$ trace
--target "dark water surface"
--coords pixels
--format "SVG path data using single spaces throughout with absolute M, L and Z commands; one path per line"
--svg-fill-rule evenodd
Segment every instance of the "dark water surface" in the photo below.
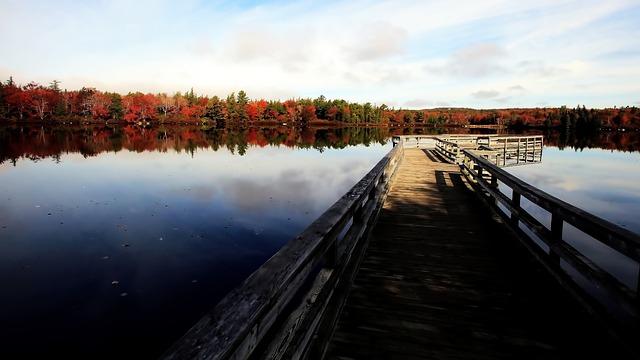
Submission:
M 543 161 L 539 164 L 511 167 L 506 170 L 526 182 L 566 202 L 634 233 L 640 234 L 640 152 L 622 151 L 588 148 L 577 150 L 569 148 L 561 149 L 554 146 L 546 146 L 543 151 Z M 564 224 L 564 236 L 568 243 L 572 245 L 631 289 L 636 289 L 640 270 L 637 263 L 584 234 L 569 224 Z M 544 224 L 550 226 L 551 219 L 549 214 L 523 198 L 522 206 Z
M 41 356 L 71 359 L 156 359 L 224 296 L 345 193 L 392 148 L 384 130 L 327 130 L 294 132 L 284 129 L 248 129 L 240 133 L 194 128 L 128 128 L 89 127 L 77 129 L 34 127 L 0 129 L 0 346 L 4 354 L 17 354 L 11 359 L 32 359 Z M 558 146 L 556 138 L 546 138 L 542 164 L 507 168 L 510 173 L 555 196 L 635 232 L 640 232 L 640 152 Z M 638 265 L 606 253 L 606 249 L 576 237 L 575 246 L 591 256 L 604 258 L 605 267 L 631 286 L 637 283 Z M 637 135 L 624 138 L 625 149 L 638 148 Z M 598 146 L 608 146 L 612 143 L 602 137 Z
M 49 157 L 22 158 L 0 164 L 0 341 L 3 353 L 23 354 L 12 358 L 33 358 L 38 355 L 70 359 L 121 358 L 155 359 L 183 334 L 221 298 L 331 205 L 372 168 L 391 149 L 391 144 L 347 146 L 341 149 L 305 149 L 282 146 L 247 146 L 241 156 L 226 149 L 197 148 L 193 151 L 111 151 L 88 156 L 72 152 Z

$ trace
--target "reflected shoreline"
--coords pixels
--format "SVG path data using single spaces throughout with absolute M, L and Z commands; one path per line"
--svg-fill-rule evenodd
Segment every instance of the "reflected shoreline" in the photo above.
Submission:
M 166 152 L 171 151 L 193 153 L 199 149 L 211 149 L 215 151 L 225 149 L 234 154 L 242 156 L 252 147 L 280 146 L 303 149 L 312 148 L 321 151 L 325 149 L 340 149 L 350 146 L 376 144 L 384 144 L 389 137 L 396 135 L 436 135 L 448 133 L 467 134 L 496 134 L 545 135 L 545 145 L 580 150 L 587 148 L 594 148 L 630 152 L 640 151 L 640 134 L 636 132 L 598 132 L 577 137 L 546 130 L 532 130 L 520 132 L 506 132 L 493 128 L 452 128 L 414 127 L 314 127 L 301 128 L 283 126 L 265 127 L 249 127 L 241 129 L 217 129 L 204 126 L 182 125 L 171 125 L 149 126 L 133 124 L 112 126 L 100 124 L 70 125 L 13 124 L 0 127 L 0 163 L 9 162 L 14 164 L 20 159 L 27 159 L 37 161 L 47 158 L 55 158 L 67 153 L 79 153 L 86 157 L 96 156 L 103 152 L 116 152 L 124 150 L 136 152 L 152 151 L 157 152 Z

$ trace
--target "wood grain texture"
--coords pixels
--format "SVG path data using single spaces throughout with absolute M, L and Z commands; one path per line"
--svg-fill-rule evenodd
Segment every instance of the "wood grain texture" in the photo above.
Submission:
M 458 166 L 443 162 L 433 150 L 405 149 L 405 156 L 376 224 L 373 234 L 324 359 L 559 359 L 588 358 L 625 359 L 631 357 L 620 349 L 526 251 L 503 228 L 477 200 L 461 176 Z

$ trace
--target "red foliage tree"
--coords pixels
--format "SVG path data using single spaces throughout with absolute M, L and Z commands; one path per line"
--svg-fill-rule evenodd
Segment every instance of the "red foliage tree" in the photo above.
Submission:
M 300 113 L 300 119 L 303 124 L 307 124 L 314 121 L 318 120 L 316 115 L 316 111 L 315 106 L 311 105 L 310 105 L 303 107 Z

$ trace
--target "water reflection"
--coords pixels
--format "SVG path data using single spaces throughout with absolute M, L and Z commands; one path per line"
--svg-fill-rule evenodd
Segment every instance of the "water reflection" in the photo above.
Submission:
M 505 169 L 524 181 L 560 199 L 633 232 L 640 234 L 640 194 L 637 180 L 640 176 L 640 153 L 604 150 L 600 149 L 585 149 L 574 151 L 551 146 L 546 146 L 544 152 L 544 162 L 532 166 L 514 167 Z M 612 250 L 568 224 L 564 223 L 564 236 L 566 241 L 630 288 L 635 288 L 638 282 L 638 263 Z M 522 206 L 549 228 L 551 220 L 549 214 L 530 202 L 523 199 Z
M 640 233 L 640 219 L 637 215 L 640 211 L 640 196 L 638 182 L 640 175 L 640 152 L 615 152 L 598 149 L 584 149 L 579 152 L 567 150 L 562 150 L 556 147 L 547 146 L 544 151 L 545 157 L 543 162 L 534 166 L 508 168 L 507 170 L 521 179 L 565 201 L 634 232 Z
M 164 153 L 171 152 L 186 152 L 192 154 L 199 149 L 210 149 L 215 151 L 225 149 L 233 154 L 245 155 L 251 147 L 281 146 L 300 149 L 315 149 L 321 151 L 328 149 L 342 149 L 348 146 L 385 143 L 389 130 L 385 128 L 364 127 L 336 128 L 318 128 L 300 129 L 289 127 L 250 128 L 234 130 L 175 125 L 171 126 L 148 127 L 132 125 L 114 127 L 93 125 L 81 126 L 43 126 L 15 125 L 0 127 L 0 163 L 8 161 L 13 163 L 22 158 L 37 161 L 51 157 L 55 160 L 65 153 L 79 153 L 86 157 L 95 156 L 104 152 L 118 152 L 124 150 L 139 152 L 147 151 Z
M 100 141 L 82 144 L 83 137 L 76 133 L 59 136 L 27 132 L 40 141 L 38 147 L 24 152 L 30 155 L 5 155 L 25 144 L 17 140 L 3 147 L 6 161 L 0 165 L 0 296 L 0 335 L 8 353 L 23 353 L 25 358 L 58 355 L 68 358 L 113 358 L 155 358 L 179 337 L 223 296 L 318 216 L 370 170 L 392 146 L 385 141 L 368 141 L 368 145 L 347 145 L 351 140 L 343 136 L 341 145 L 298 148 L 283 146 L 247 146 L 240 157 L 238 144 L 196 146 L 187 150 L 172 145 L 159 151 L 151 145 L 167 139 L 122 137 L 115 143 L 123 147 L 116 152 L 111 136 L 102 135 L 104 150 Z M 207 140 L 205 135 L 200 139 L 191 139 L 193 143 Z
M 0 321 L 0 334 L 7 353 L 21 353 L 28 357 L 60 355 L 66 358 L 96 358 L 96 352 L 107 358 L 155 358 L 197 321 L 217 301 L 320 214 L 355 183 L 391 148 L 386 139 L 395 134 L 443 133 L 437 129 L 411 128 L 344 128 L 330 129 L 253 128 L 235 131 L 175 126 L 151 128 L 131 126 L 113 127 L 91 126 L 74 128 L 13 126 L 0 129 Z M 640 228 L 636 214 L 640 212 L 637 185 L 639 167 L 637 132 L 571 143 L 557 135 L 545 133 L 544 163 L 507 169 L 520 178 L 564 200 L 638 232 Z M 626 267 L 618 262 L 610 266 Z M 465 129 L 470 132 L 487 130 Z

